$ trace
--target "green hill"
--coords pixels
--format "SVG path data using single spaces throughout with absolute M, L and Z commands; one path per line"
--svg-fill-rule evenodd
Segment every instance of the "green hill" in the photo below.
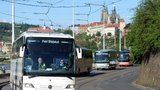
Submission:
M 8 23 L 0 22 L 0 41 L 11 42 L 12 28 L 12 24 L 10 23 Z M 21 23 L 23 24 L 15 24 L 15 38 L 17 38 L 20 34 L 28 29 L 28 28 L 33 27 L 37 27 L 38 25 L 25 24 Z

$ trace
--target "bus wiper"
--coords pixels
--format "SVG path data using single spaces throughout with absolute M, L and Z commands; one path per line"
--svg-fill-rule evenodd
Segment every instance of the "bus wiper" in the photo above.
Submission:
M 68 78 L 72 80 L 74 79 L 71 77 L 66 77 Z
M 33 78 L 37 76 L 38 75 L 29 75 L 28 78 Z

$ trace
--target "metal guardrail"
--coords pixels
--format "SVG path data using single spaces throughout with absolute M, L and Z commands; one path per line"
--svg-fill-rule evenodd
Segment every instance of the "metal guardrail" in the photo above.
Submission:
M 9 80 L 10 74 L 8 73 L 4 74 L 0 74 L 0 88 L 5 85 L 9 84 Z
M 0 74 L 0 88 L 5 85 L 9 84 L 9 78 L 10 74 L 8 73 L 4 74 Z
M 4 73 L 6 74 L 0 74 L 0 78 L 9 77 L 11 75 L 8 73 Z

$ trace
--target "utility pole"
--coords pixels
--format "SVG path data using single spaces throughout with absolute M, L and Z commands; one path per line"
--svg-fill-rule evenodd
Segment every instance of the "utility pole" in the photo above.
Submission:
M 124 42 L 124 49 L 127 49 L 126 42 L 126 30 L 124 30 L 124 40 L 123 38 Z
M 122 38 L 121 30 L 119 30 L 119 51 L 121 51 L 121 36 Z
M 105 34 L 104 32 L 103 39 L 103 50 L 105 50 Z M 105 20 L 103 20 L 103 30 L 105 30 Z M 104 7 L 104 6 L 103 5 L 103 7 Z
M 73 38 L 75 38 L 75 0 L 73 0 L 72 6 L 73 5 L 72 14 L 73 20 L 72 18 L 72 23 L 73 27 L 72 25 L 73 29 L 72 27 Z
M 114 39 L 114 46 L 116 49 L 116 43 L 117 43 L 116 39 L 117 39 L 115 34 Z
M 105 50 L 105 33 L 103 36 L 103 50 Z
M 12 46 L 15 39 L 15 31 L 14 33 L 15 29 L 14 31 L 15 27 L 15 7 L 14 0 L 12 0 L 11 5 L 12 3 Z

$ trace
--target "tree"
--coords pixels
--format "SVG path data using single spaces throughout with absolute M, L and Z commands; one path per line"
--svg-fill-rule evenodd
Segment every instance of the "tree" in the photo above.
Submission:
M 131 49 L 133 53 L 136 60 L 141 63 L 143 59 L 146 62 L 148 62 L 150 55 L 155 54 L 158 52 L 159 52 L 160 46 L 160 17 L 160 0 L 142 0 L 139 6 L 137 7 L 135 17 L 134 16 L 133 21 L 130 28 L 131 30 L 131 31 L 127 36 L 128 39 L 127 40 L 129 46 L 131 46 Z
M 11 31 L 12 27 L 11 29 L 11 24 L 9 23 L 5 23 L 1 22 L 0 25 L 0 41 L 11 42 L 11 37 L 12 33 Z M 21 33 L 27 30 L 29 29 L 27 28 L 33 27 L 37 27 L 38 25 L 22 24 L 15 24 L 15 39 L 20 36 Z
M 101 36 L 101 32 L 97 32 L 96 35 L 96 36 L 100 37 Z
M 79 34 L 75 36 L 76 44 L 81 45 L 79 46 L 89 48 L 93 50 L 97 50 L 96 41 L 95 43 L 95 38 L 92 37 L 94 36 L 88 35 L 86 34 L 88 33 L 81 33 L 83 34 Z
M 64 32 L 62 33 L 66 34 L 70 34 L 72 37 L 72 32 L 73 34 L 72 30 L 68 29 L 70 30 L 64 30 Z

